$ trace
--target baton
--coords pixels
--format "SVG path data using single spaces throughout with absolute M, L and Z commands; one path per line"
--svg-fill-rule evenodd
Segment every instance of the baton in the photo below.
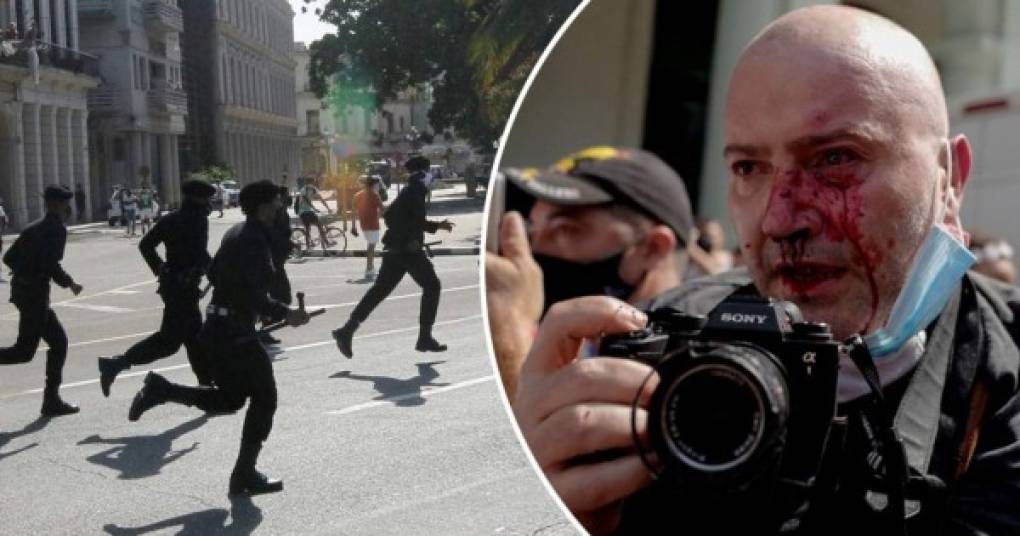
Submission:
M 212 288 L 212 283 L 208 281 L 205 287 L 205 288 L 201 290 L 199 298 L 200 300 L 204 298 Z
M 271 333 L 289 325 L 286 320 L 283 320 L 263 327 L 258 333 L 263 334 Z M 305 311 L 305 302 L 304 300 L 305 296 L 304 292 L 299 292 L 296 294 L 299 305 L 299 310 Z M 321 308 L 306 313 L 310 318 L 324 314 L 327 310 L 325 308 Z

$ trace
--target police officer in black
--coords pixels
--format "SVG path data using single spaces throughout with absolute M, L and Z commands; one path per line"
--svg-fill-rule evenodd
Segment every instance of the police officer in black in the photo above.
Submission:
M 271 233 L 271 246 L 275 273 L 269 292 L 270 297 L 287 305 L 292 304 L 292 294 L 291 287 L 286 270 L 286 261 L 293 249 L 293 244 L 290 239 L 291 229 L 289 216 L 287 212 L 292 200 L 290 194 L 289 189 L 285 184 L 280 187 L 280 195 L 283 205 L 278 211 L 274 220 Z M 262 342 L 269 344 L 278 344 L 280 341 L 267 332 L 262 337 Z M 282 318 L 269 318 L 270 321 L 282 320 Z
M 270 243 L 272 222 L 281 204 L 278 187 L 267 180 L 245 185 L 240 194 L 240 204 L 247 217 L 246 222 L 234 226 L 226 233 L 209 269 L 208 277 L 214 288 L 200 337 L 205 353 L 214 365 L 215 386 L 190 387 L 172 383 L 160 375 L 150 372 L 146 377 L 142 389 L 136 394 L 129 411 L 129 420 L 135 421 L 146 411 L 159 404 L 170 402 L 196 407 L 210 413 L 231 413 L 237 411 L 250 399 L 244 422 L 240 451 L 230 479 L 230 494 L 255 494 L 281 491 L 282 481 L 269 479 L 255 469 L 258 454 L 271 429 L 277 405 L 277 391 L 270 358 L 258 340 L 255 323 L 259 316 L 281 316 L 294 326 L 306 323 L 309 317 L 303 310 L 290 308 L 268 296 L 268 292 L 274 273 Z
M 13 347 L 0 348 L 0 364 L 26 363 L 32 360 L 41 338 L 47 343 L 46 378 L 41 414 L 45 416 L 57 416 L 78 413 L 79 407 L 63 402 L 58 393 L 67 352 L 68 343 L 65 331 L 50 305 L 50 280 L 64 288 L 70 288 L 76 296 L 83 290 L 61 266 L 67 235 L 65 223 L 70 216 L 70 201 L 74 194 L 65 186 L 49 185 L 44 190 L 45 217 L 26 227 L 2 259 L 13 271 L 10 300 L 19 311 L 20 316 L 18 337 Z
M 175 354 L 184 344 L 190 365 L 200 384 L 211 385 L 212 375 L 198 340 L 202 319 L 199 303 L 201 295 L 200 282 L 207 269 L 211 259 L 207 251 L 210 199 L 215 192 L 214 187 L 204 180 L 192 179 L 181 184 L 184 200 L 180 209 L 160 219 L 139 243 L 139 250 L 151 270 L 159 279 L 158 291 L 165 304 L 160 330 L 131 347 L 122 355 L 111 358 L 100 357 L 98 361 L 101 388 L 104 396 L 109 396 L 110 388 L 118 374 L 134 365 L 146 364 Z M 165 262 L 157 252 L 157 248 L 162 243 L 167 253 Z
M 427 201 L 432 178 L 428 171 L 431 162 L 423 156 L 414 156 L 404 164 L 409 173 L 408 186 L 401 191 L 384 215 L 387 229 L 382 241 L 385 248 L 379 273 L 374 283 L 353 311 L 345 324 L 332 332 L 338 347 L 343 355 L 349 358 L 353 356 L 352 345 L 353 334 L 361 323 L 365 321 L 377 305 L 390 294 L 406 273 L 424 290 L 420 307 L 419 332 L 416 351 L 444 351 L 448 348 L 434 339 L 432 329 L 437 314 L 440 291 L 440 282 L 424 249 L 424 232 L 435 233 L 439 230 L 452 231 L 453 223 L 448 220 L 437 222 L 427 220 Z

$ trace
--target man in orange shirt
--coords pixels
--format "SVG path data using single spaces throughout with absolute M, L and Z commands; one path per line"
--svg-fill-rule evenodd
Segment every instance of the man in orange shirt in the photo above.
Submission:
M 363 188 L 353 196 L 353 205 L 357 217 L 352 223 L 354 236 L 357 236 L 357 227 L 360 223 L 367 245 L 366 257 L 367 261 L 365 279 L 373 279 L 375 275 L 373 262 L 375 249 L 380 237 L 380 216 L 386 210 L 379 195 L 377 189 L 381 181 L 380 177 L 364 175 L 360 179 Z

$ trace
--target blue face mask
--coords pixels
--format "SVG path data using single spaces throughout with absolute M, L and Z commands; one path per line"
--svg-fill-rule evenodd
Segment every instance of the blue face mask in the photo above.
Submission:
M 966 246 L 946 231 L 942 224 L 936 224 L 931 229 L 915 257 L 905 285 L 893 306 L 890 316 L 884 327 L 874 333 L 863 338 L 873 358 L 879 358 L 895 353 L 906 342 L 933 321 L 941 312 L 957 288 L 963 275 L 977 260 Z

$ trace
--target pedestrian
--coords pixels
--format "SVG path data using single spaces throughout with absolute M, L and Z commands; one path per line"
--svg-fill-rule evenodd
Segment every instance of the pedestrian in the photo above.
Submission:
M 136 223 L 138 203 L 138 199 L 130 188 L 125 187 L 121 192 L 121 196 L 122 214 L 125 220 L 125 236 L 136 236 Z
M 154 210 L 155 192 L 150 188 L 148 184 L 144 184 L 138 194 L 138 211 L 141 224 L 141 232 L 144 236 L 148 231 L 149 227 L 154 219 Z
M 219 213 L 218 218 L 222 218 L 224 214 L 223 210 L 225 202 L 224 198 L 225 194 L 224 189 L 220 183 L 217 182 L 213 184 L 215 191 L 211 200 L 213 210 L 217 210 Z
M 427 220 L 427 199 L 432 178 L 428 172 L 430 164 L 428 159 L 420 155 L 409 159 L 405 166 L 410 173 L 407 186 L 398 195 L 385 214 L 387 231 L 382 240 L 386 250 L 383 255 L 379 273 L 373 285 L 357 305 L 344 325 L 332 332 L 341 353 L 348 358 L 353 357 L 352 340 L 355 332 L 371 313 L 393 290 L 406 273 L 423 289 L 419 320 L 419 334 L 416 346 L 417 351 L 445 351 L 448 347 L 438 342 L 432 335 L 432 328 L 437 314 L 440 291 L 440 282 L 424 249 L 424 232 L 434 233 L 440 230 L 452 231 L 454 224 L 448 220 L 440 222 Z
M 365 279 L 371 279 L 375 278 L 374 262 L 375 248 L 380 236 L 380 216 L 386 211 L 381 198 L 377 192 L 382 182 L 380 177 L 374 175 L 370 176 L 366 175 L 361 177 L 363 188 L 354 195 L 353 202 L 357 218 L 352 221 L 352 235 L 357 236 L 359 222 L 367 244 L 366 251 L 366 264 Z
M 32 360 L 41 339 L 47 343 L 46 376 L 41 415 L 56 416 L 78 413 L 79 408 L 62 400 L 58 393 L 62 380 L 62 372 L 67 353 L 68 343 L 65 331 L 50 305 L 50 280 L 78 296 L 84 289 L 60 266 L 66 243 L 66 222 L 70 214 L 70 201 L 74 194 L 66 187 L 61 185 L 49 185 L 44 191 L 45 216 L 27 226 L 4 256 L 3 261 L 13 272 L 10 300 L 18 310 L 20 315 L 17 340 L 13 347 L 0 348 L 0 365 L 26 363 Z
M 85 207 L 86 195 L 81 183 L 76 183 L 74 194 L 74 199 L 76 210 L 76 221 L 80 223 L 84 221 L 85 213 Z
M 306 247 L 310 250 L 312 246 L 311 241 L 311 226 L 314 224 L 318 229 L 320 237 L 320 243 L 323 251 L 333 244 L 328 241 L 326 231 L 324 226 L 317 215 L 318 210 L 312 204 L 313 200 L 318 200 L 326 210 L 327 214 L 332 214 L 332 212 L 316 187 L 311 180 L 307 180 L 301 187 L 298 192 L 297 211 L 305 230 Z
M 207 354 L 215 359 L 215 387 L 191 387 L 172 383 L 152 371 L 146 377 L 142 388 L 136 395 L 129 410 L 129 420 L 136 421 L 147 410 L 166 402 L 193 406 L 211 413 L 237 412 L 249 400 L 243 428 L 240 450 L 230 478 L 229 494 L 255 494 L 277 492 L 283 489 L 282 481 L 268 478 L 255 468 L 258 455 L 270 432 L 277 405 L 277 391 L 270 358 L 258 340 L 255 323 L 259 316 L 282 316 L 294 327 L 308 322 L 308 315 L 302 309 L 292 309 L 267 295 L 274 273 L 270 235 L 272 223 L 282 205 L 278 187 L 270 181 L 259 181 L 245 186 L 240 192 L 240 205 L 247 219 L 228 230 L 212 262 L 208 275 L 214 289 L 200 338 Z
M 182 345 L 186 348 L 188 360 L 200 385 L 212 385 L 212 371 L 197 339 L 203 323 L 199 303 L 201 297 L 200 284 L 211 260 L 207 251 L 209 200 L 215 189 L 203 179 L 190 179 L 183 183 L 181 189 L 184 196 L 182 207 L 163 218 L 141 239 L 139 249 L 146 263 L 159 280 L 158 291 L 165 305 L 161 324 L 158 331 L 129 348 L 124 354 L 109 358 L 99 357 L 100 386 L 104 396 L 109 396 L 110 388 L 119 373 L 135 365 L 147 364 L 159 359 L 174 355 Z M 165 247 L 166 259 L 160 258 L 156 248 L 161 244 Z

